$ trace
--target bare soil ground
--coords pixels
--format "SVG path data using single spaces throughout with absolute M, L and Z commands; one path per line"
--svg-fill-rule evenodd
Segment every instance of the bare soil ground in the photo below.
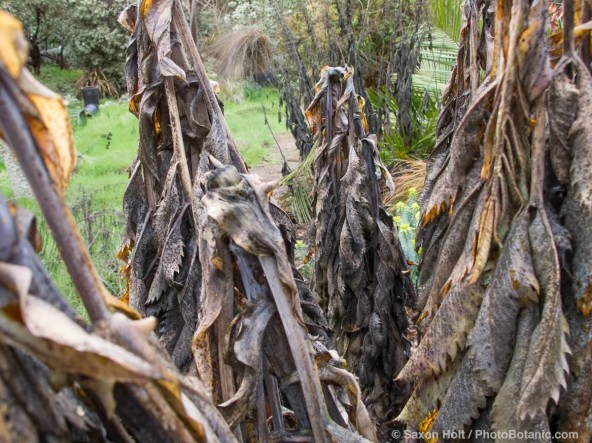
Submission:
M 266 161 L 254 167 L 250 168 L 250 172 L 258 175 L 264 181 L 279 181 L 282 177 L 282 168 L 284 161 L 279 149 L 283 152 L 289 167 L 293 170 L 298 166 L 300 162 L 299 153 L 294 140 L 291 134 L 286 133 L 282 134 L 275 134 L 279 146 L 275 145 L 271 148 Z M 274 190 L 273 197 L 277 200 L 285 191 L 285 187 L 279 186 Z

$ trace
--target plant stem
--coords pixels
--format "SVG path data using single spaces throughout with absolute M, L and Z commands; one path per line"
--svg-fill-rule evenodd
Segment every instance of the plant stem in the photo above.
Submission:
M 259 260 L 266 275 L 285 331 L 297 371 L 307 408 L 310 422 L 315 441 L 320 443 L 329 441 L 325 428 L 329 421 L 328 416 L 318 372 L 312 358 L 312 350 L 310 344 L 305 340 L 306 332 L 294 314 L 292 303 L 288 294 L 278 278 L 269 278 L 269 276 L 279 275 L 279 269 L 274 259 L 268 256 L 259 256 Z

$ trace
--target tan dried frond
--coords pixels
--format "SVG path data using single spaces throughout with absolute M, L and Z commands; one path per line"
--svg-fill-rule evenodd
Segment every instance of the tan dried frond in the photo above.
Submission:
M 214 42 L 210 48 L 212 53 L 216 60 L 215 67 L 216 72 L 220 80 L 224 81 L 239 80 L 252 80 L 255 74 L 264 73 L 271 71 L 272 63 L 272 46 L 269 36 L 263 32 L 257 29 L 242 29 L 224 35 Z
M 411 160 L 399 160 L 395 162 L 392 171 L 393 180 L 395 185 L 395 191 L 391 193 L 387 191 L 384 202 L 387 209 L 390 213 L 394 213 L 396 203 L 401 202 L 405 202 L 409 199 L 409 191 L 414 190 L 420 195 L 423 191 L 424 183 L 426 175 L 426 161 L 419 159 L 413 159 Z

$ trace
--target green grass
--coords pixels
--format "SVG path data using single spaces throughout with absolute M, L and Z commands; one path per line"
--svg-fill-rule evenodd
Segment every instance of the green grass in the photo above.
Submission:
M 93 191 L 93 201 L 102 206 L 113 206 L 115 200 L 121 201 L 128 177 L 127 169 L 136 154 L 138 141 L 138 126 L 137 119 L 128 112 L 127 102 L 102 104 L 99 114 L 87 119 L 85 123 L 76 124 L 74 130 L 76 147 L 79 155 L 76 172 L 71 181 L 68 192 L 68 196 L 80 194 L 80 190 L 88 189 Z
M 127 170 L 137 150 L 138 127 L 137 120 L 127 110 L 127 103 L 110 103 L 102 105 L 100 113 L 87 120 L 86 124 L 74 124 L 74 135 L 79 156 L 76 168 L 67 191 L 67 200 L 75 219 L 103 281 L 113 294 L 121 294 L 123 287 L 118 271 L 121 264 L 115 259 L 114 255 L 121 243 L 124 226 L 122 208 L 122 198 L 127 182 L 128 175 Z M 44 244 L 40 255 L 52 279 L 65 296 L 78 311 L 83 313 L 81 303 L 35 200 L 31 198 L 22 198 L 17 200 L 18 204 L 32 211 L 38 218 L 40 231 Z M 6 173 L 0 168 L 0 189 L 8 199 L 13 197 Z
M 77 92 L 75 86 L 76 81 L 82 76 L 82 71 L 76 69 L 68 70 L 60 69 L 58 66 L 50 64 L 43 64 L 41 68 L 41 74 L 37 78 L 47 87 L 63 96 L 75 96 Z
M 84 121 L 74 118 L 74 135 L 79 158 L 67 192 L 68 203 L 101 277 L 112 293 L 121 294 L 124 288 L 119 276 L 120 263 L 114 256 L 120 245 L 124 228 L 122 200 L 128 177 L 127 171 L 137 151 L 138 129 L 137 119 L 128 112 L 127 102 L 103 102 L 98 114 Z M 242 102 L 228 102 L 225 107 L 226 119 L 237 144 L 248 165 L 253 166 L 269 157 L 272 149 L 276 149 L 269 130 L 265 125 L 265 118 L 262 105 L 266 108 L 269 122 L 276 134 L 287 131 L 282 123 L 278 123 L 278 93 L 270 88 L 244 87 Z M 70 302 L 82 314 L 83 308 L 34 198 L 22 198 L 15 201 L 20 205 L 32 211 L 38 218 L 38 225 L 44 244 L 40 255 L 52 279 Z M 45 65 L 41 76 L 42 80 L 51 87 L 63 93 L 74 93 L 74 84 L 80 72 L 69 72 Z M 4 165 L 0 160 L 0 191 L 10 200 L 13 196 Z M 76 116 L 81 106 L 79 102 L 74 102 L 69 105 L 71 115 Z
M 236 102 L 230 100 L 224 101 L 225 116 L 232 135 L 242 156 L 249 167 L 255 166 L 271 158 L 271 154 L 278 150 L 274 141 L 265 123 L 265 114 L 272 129 L 274 134 L 285 133 L 286 129 L 284 123 L 278 121 L 279 99 L 277 91 L 271 88 L 263 88 L 247 84 L 243 89 L 243 100 Z

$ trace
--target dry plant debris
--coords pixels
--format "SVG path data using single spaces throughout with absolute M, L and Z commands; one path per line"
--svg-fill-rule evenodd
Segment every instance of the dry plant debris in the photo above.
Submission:
M 387 431 L 408 394 L 406 385 L 394 386 L 393 379 L 408 359 L 409 344 L 402 336 L 408 325 L 405 307 L 412 306 L 415 300 L 415 293 L 399 243 L 396 228 L 391 217 L 384 211 L 377 173 L 392 191 L 394 182 L 378 156 L 375 136 L 367 133 L 368 127 L 363 110 L 364 101 L 355 91 L 353 70 L 348 67 L 325 67 L 315 88 L 316 95 L 305 113 L 316 141 L 313 161 L 314 181 L 312 207 L 311 244 L 315 266 L 312 282 L 313 291 L 318 298 L 334 332 L 334 342 L 350 368 L 357 373 L 364 391 L 364 398 L 375 420 Z
M 417 243 L 422 249 L 418 324 L 423 334 L 419 346 L 396 380 L 416 382 L 416 388 L 399 418 L 410 428 L 434 431 L 476 429 L 502 431 L 547 431 L 554 426 L 563 431 L 579 431 L 580 442 L 589 440 L 592 426 L 582 418 L 591 414 L 589 398 L 592 388 L 590 373 L 590 301 L 592 251 L 588 239 L 591 232 L 591 128 L 588 119 L 592 88 L 590 72 L 574 48 L 574 2 L 564 2 L 563 57 L 553 69 L 554 61 L 547 36 L 548 3 L 544 1 L 505 0 L 496 2 L 470 1 L 463 2 L 464 21 L 456 68 L 444 96 L 436 148 L 429 159 Z
M 352 374 L 331 365 L 331 354 L 320 342 L 313 342 L 307 330 L 322 332 L 322 313 L 296 281 L 288 255 L 290 245 L 289 220 L 266 200 L 268 187 L 249 175 L 229 135 L 217 98 L 211 88 L 178 1 L 153 1 L 126 9 L 120 19 L 133 34 L 127 60 L 131 110 L 139 117 L 140 135 L 139 153 L 124 200 L 128 225 L 127 240 L 120 252 L 131 282 L 127 299 L 132 307 L 110 295 L 101 283 L 64 200 L 64 192 L 75 157 L 70 125 L 63 101 L 36 82 L 24 67 L 26 50 L 20 22 L 1 12 L 2 51 L 0 71 L 1 134 L 21 162 L 91 319 L 90 326 L 76 316 L 54 287 L 33 253 L 37 240 L 33 221 L 1 201 L 0 286 L 1 292 L 0 331 L 4 358 L 2 396 L 11 404 L 9 426 L 1 428 L 9 441 L 26 434 L 34 439 L 53 435 L 59 441 L 71 441 L 83 433 L 98 440 L 145 441 L 284 441 L 298 437 L 299 441 L 375 441 L 374 427 L 361 400 L 360 391 Z M 56 422 L 50 420 L 32 407 L 36 404 L 49 405 Z M 160 317 L 160 342 L 152 332 L 158 322 L 150 313 Z M 192 296 L 193 318 L 182 316 L 192 312 L 187 306 Z M 26 380 L 36 374 L 33 391 Z M 184 329 L 189 341 L 178 340 Z M 182 353 L 189 353 L 189 365 Z

